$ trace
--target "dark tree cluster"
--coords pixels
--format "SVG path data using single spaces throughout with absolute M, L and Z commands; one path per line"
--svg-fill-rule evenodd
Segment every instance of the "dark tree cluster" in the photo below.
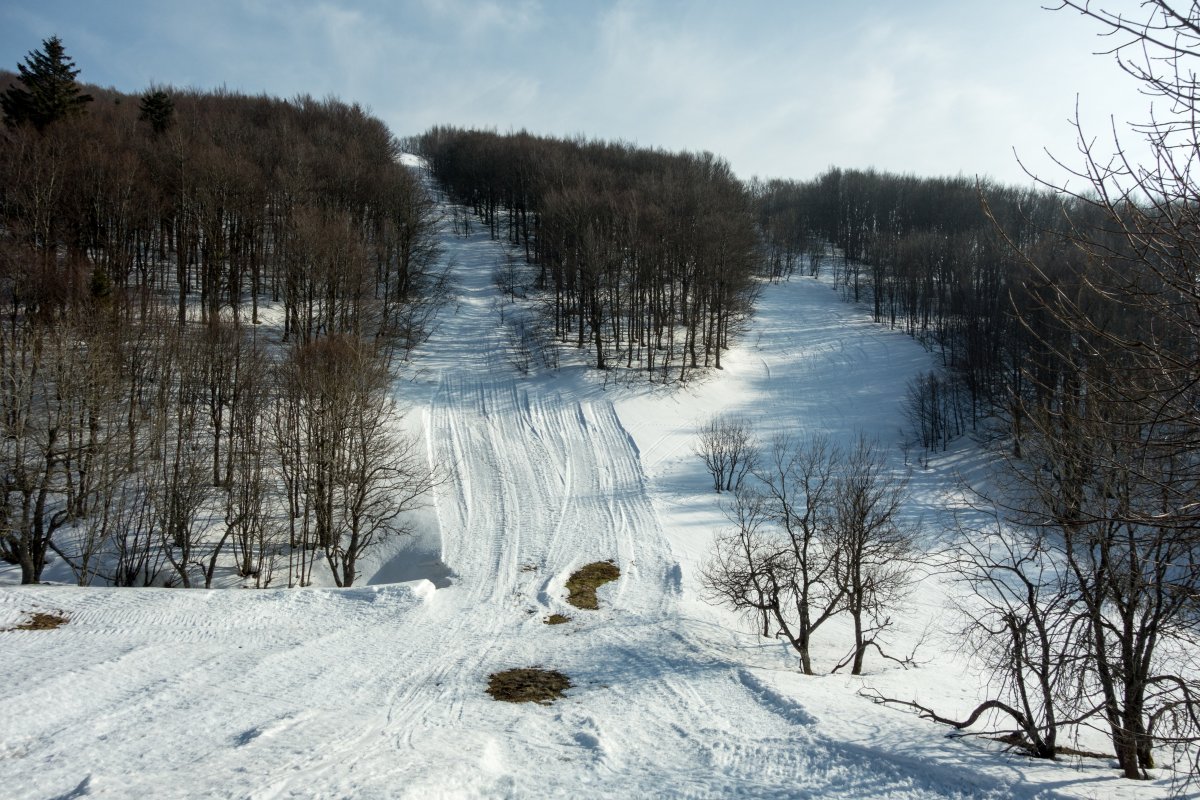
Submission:
M 81 583 L 212 585 L 217 568 L 234 560 L 241 576 L 263 586 L 286 559 L 289 584 L 308 581 L 314 557 L 323 556 L 339 583 L 352 583 L 358 556 L 384 533 L 402 528 L 395 516 L 415 503 L 429 483 L 414 451 L 392 433 L 387 377 L 397 355 L 420 341 L 442 292 L 433 207 L 417 178 L 397 161 L 400 147 L 380 121 L 342 101 L 259 97 L 157 88 L 139 98 L 93 87 L 84 95 L 60 42 L 51 38 L 16 75 L 0 75 L 7 125 L 0 138 L 0 558 L 20 566 L 23 582 L 37 582 L 53 553 L 68 563 Z
M 560 341 L 591 350 L 597 369 L 619 366 L 643 371 L 652 380 L 685 379 L 690 369 L 721 366 L 721 353 L 751 311 L 761 259 L 748 194 L 724 161 L 710 154 L 668 153 L 620 144 L 436 128 L 419 137 L 419 147 L 454 201 L 473 209 L 494 238 L 504 237 L 522 251 L 533 272 L 533 285 L 547 297 L 544 324 Z
M 283 302 L 286 339 L 306 341 L 326 333 L 349 333 L 388 341 L 389 346 L 410 346 L 421 339 L 429 299 L 439 294 L 432 205 L 416 178 L 396 161 L 400 147 L 383 123 L 353 104 L 302 97 L 292 100 L 156 88 L 139 99 L 92 88 L 97 101 L 40 126 L 11 114 L 0 161 L 0 208 L 6 232 L 4 246 L 25 261 L 12 299 L 22 311 L 47 302 L 74 302 L 82 293 L 108 299 L 128 318 L 144 317 L 165 293 L 173 294 L 180 323 L 194 313 L 204 322 L 221 317 L 257 322 L 260 301 Z M 24 92 L 29 79 L 9 75 L 6 99 Z
M 1064 212 L 1076 203 L 1043 190 L 1022 190 L 963 179 L 931 179 L 867 171 L 833 169 L 809 182 L 773 181 L 754 186 L 759 220 L 775 272 L 783 277 L 792 274 L 802 254 L 807 255 L 810 275 L 829 261 L 846 299 L 869 302 L 876 321 L 905 331 L 941 356 L 945 374 L 932 381 L 926 378 L 910 387 L 918 414 L 933 413 L 916 421 L 924 445 L 943 444 L 1030 390 L 1022 379 L 1022 366 L 1038 351 L 1038 337 L 1028 329 L 1037 321 L 1021 314 L 1035 307 L 1041 280 L 1027 269 L 1026 256 L 1034 257 L 1053 274 L 1062 273 L 1067 226 Z

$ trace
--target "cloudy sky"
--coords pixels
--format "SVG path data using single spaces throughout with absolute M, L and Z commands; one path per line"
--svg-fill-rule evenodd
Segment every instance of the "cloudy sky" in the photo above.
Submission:
M 1089 132 L 1104 137 L 1113 118 L 1119 127 L 1144 116 L 1149 103 L 1101 50 L 1112 42 L 1097 38 L 1098 27 L 1072 13 L 1041 10 L 1042 0 L 744 0 L 213 0 L 182 2 L 171 0 L 43 0 L 0 5 L 0 66 L 11 69 L 46 37 L 59 34 L 87 82 L 139 93 L 152 83 L 280 95 L 332 95 L 367 106 L 403 137 L 437 123 L 617 139 L 673 149 L 710 150 L 728 159 L 739 176 L 809 178 L 831 165 L 875 168 L 929 175 L 983 175 L 1008 182 L 1029 183 L 1013 153 L 1040 175 L 1056 172 L 1044 148 L 1071 164 L 1078 161 L 1070 120 L 1078 104 Z M 1137 8 L 1136 0 L 1112 0 L 1111 7 Z

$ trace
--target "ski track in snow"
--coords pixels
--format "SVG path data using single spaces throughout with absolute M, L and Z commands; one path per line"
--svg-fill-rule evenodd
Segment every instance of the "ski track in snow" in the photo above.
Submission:
M 696 539 L 713 524 L 713 511 L 695 512 L 677 486 L 695 474 L 688 442 L 697 421 L 660 390 L 605 391 L 579 367 L 525 378 L 509 366 L 492 271 L 505 249 L 482 234 L 459 237 L 443 234 L 459 283 L 459 302 L 445 312 L 401 396 L 419 397 L 431 461 L 444 473 L 434 509 L 452 585 L 435 591 L 427 580 L 347 590 L 181 591 L 44 587 L 0 589 L 0 628 L 34 609 L 64 610 L 71 621 L 58 631 L 0 633 L 0 786 L 4 797 L 487 797 L 1052 798 L 1080 772 L 1032 774 L 1021 760 L 997 760 L 996 750 L 943 740 L 944 731 L 860 700 L 841 678 L 797 679 L 780 650 L 739 633 L 695 599 Z M 727 356 L 727 372 L 685 392 L 703 409 L 721 381 L 739 381 L 749 399 L 723 403 L 765 425 L 791 423 L 844 435 L 865 414 L 895 400 L 896 386 L 870 380 L 881 358 L 915 371 L 928 357 L 904 338 L 872 326 L 817 283 L 799 281 L 764 292 L 760 340 Z M 535 665 L 563 670 L 575 684 L 565 699 L 544 707 L 493 702 L 482 690 L 491 671 Z M 623 575 L 600 590 L 600 611 L 566 606 L 563 583 L 574 568 L 613 558 Z M 1109 776 L 1091 773 L 1084 792 L 1120 796 Z M 574 618 L 568 625 L 546 626 L 542 620 L 555 611 Z M 884 415 L 877 431 L 887 435 L 898 423 Z

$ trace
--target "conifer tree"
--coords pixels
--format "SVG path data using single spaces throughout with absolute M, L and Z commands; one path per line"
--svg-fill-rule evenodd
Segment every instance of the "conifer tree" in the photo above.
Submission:
M 27 55 L 25 63 L 18 65 L 21 86 L 14 84 L 0 95 L 0 108 L 8 125 L 15 126 L 28 122 L 41 131 L 48 125 L 60 119 L 82 113 L 85 105 L 94 98 L 82 92 L 74 78 L 80 73 L 71 59 L 67 57 L 61 40 L 55 35 L 43 41 L 41 50 L 35 50 Z
M 142 96 L 139 106 L 140 112 L 138 120 L 148 122 L 156 135 L 164 133 L 171 125 L 174 115 L 174 104 L 169 94 L 161 89 L 157 89 Z

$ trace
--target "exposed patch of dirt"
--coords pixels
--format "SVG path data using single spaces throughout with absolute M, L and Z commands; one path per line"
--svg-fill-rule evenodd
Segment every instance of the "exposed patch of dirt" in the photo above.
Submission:
M 557 671 L 538 668 L 518 668 L 490 674 L 487 691 L 495 700 L 510 702 L 533 702 L 544 705 L 563 697 L 565 690 L 572 686 L 570 679 L 564 674 Z
M 561 614 L 556 613 L 551 615 L 544 620 L 544 623 L 548 625 L 555 625 L 564 624 L 570 622 L 572 618 Z
M 60 627 L 68 622 L 68 618 L 64 615 L 59 613 L 43 612 L 31 612 L 29 621 L 4 630 L 16 631 L 51 630 Z
M 596 596 L 596 589 L 605 584 L 616 580 L 621 575 L 620 570 L 612 560 L 607 560 L 586 565 L 572 574 L 565 584 L 569 592 L 567 602 L 578 608 L 595 610 L 599 608 Z

